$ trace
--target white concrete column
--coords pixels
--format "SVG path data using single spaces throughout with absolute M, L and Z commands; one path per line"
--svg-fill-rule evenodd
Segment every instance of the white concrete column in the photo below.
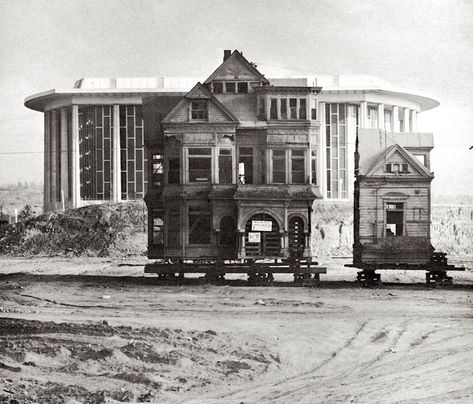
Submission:
M 411 132 L 416 132 L 417 130 L 417 111 L 413 110 L 411 110 Z
M 366 128 L 367 126 L 367 120 L 368 116 L 367 103 L 366 101 L 362 101 L 360 104 L 360 128 Z
M 411 132 L 410 121 L 410 112 L 409 108 L 404 108 L 404 132 Z
M 67 131 L 68 127 L 67 118 L 67 109 L 62 107 L 60 111 L 61 121 L 61 177 L 61 195 L 64 200 L 64 206 L 67 207 L 69 186 L 68 181 L 68 135 Z
M 51 162 L 50 193 L 51 209 L 56 211 L 57 193 L 58 192 L 57 185 L 57 177 L 58 173 L 57 160 L 58 147 L 57 142 L 58 135 L 57 130 L 57 120 L 59 119 L 59 115 L 57 110 L 51 110 L 51 124 L 50 128 L 51 140 L 50 146 L 51 148 Z
M 51 178 L 50 174 L 51 169 L 50 160 L 51 153 L 50 146 L 50 132 L 49 128 L 50 122 L 50 112 L 45 110 L 44 115 L 44 167 L 43 204 L 43 213 L 50 212 L 50 194 Z
M 393 132 L 400 132 L 399 112 L 399 107 L 397 106 L 393 106 L 392 114 L 393 126 Z
M 318 183 L 320 191 L 325 200 L 326 197 L 326 124 L 325 111 L 327 107 L 327 103 L 321 102 L 319 104 L 319 119 L 321 123 L 320 130 L 320 135 L 318 161 Z
M 112 181 L 112 192 L 111 196 L 113 202 L 117 202 L 121 201 L 121 176 L 120 135 L 120 119 L 119 115 L 120 111 L 119 105 L 113 105 L 113 147 L 113 158 Z
M 73 105 L 72 108 L 72 164 L 71 163 L 72 171 L 72 208 L 76 208 L 80 206 L 81 195 L 80 194 L 80 166 L 79 143 L 79 122 L 78 105 Z
M 378 128 L 382 130 L 385 130 L 384 113 L 384 104 L 380 103 L 382 104 L 378 104 Z

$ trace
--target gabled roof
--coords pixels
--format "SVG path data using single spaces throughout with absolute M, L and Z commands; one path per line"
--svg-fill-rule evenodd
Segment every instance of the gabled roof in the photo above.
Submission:
M 257 70 L 255 66 L 251 63 L 236 49 L 204 82 L 206 84 L 210 82 L 220 75 L 224 74 L 229 65 L 235 63 L 242 65 L 246 69 L 254 76 L 256 80 L 261 81 L 265 84 L 269 84 L 269 81 Z
M 427 177 L 433 177 L 432 173 L 415 157 L 404 148 L 398 144 L 394 144 L 387 149 L 386 153 L 382 153 L 378 158 L 376 162 L 368 171 L 365 176 L 368 177 L 374 176 L 379 169 L 387 162 L 394 153 L 398 152 L 405 160 L 408 163 L 422 176 Z
M 210 102 L 213 103 L 216 107 L 223 115 L 227 117 L 230 122 L 239 123 L 238 118 L 213 95 L 205 86 L 198 82 L 179 102 L 175 107 L 171 109 L 161 122 L 164 123 L 172 123 L 171 118 L 179 111 L 184 107 L 188 105 L 188 103 L 194 99 L 206 99 Z

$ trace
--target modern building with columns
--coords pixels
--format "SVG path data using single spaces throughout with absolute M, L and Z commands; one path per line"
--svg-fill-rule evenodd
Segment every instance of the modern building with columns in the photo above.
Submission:
M 160 99 L 177 100 L 186 95 L 198 82 L 199 78 L 88 78 L 77 81 L 73 88 L 51 90 L 30 96 L 25 101 L 25 107 L 44 113 L 44 212 L 52 211 L 111 201 L 117 202 L 144 198 L 153 170 L 153 150 L 145 149 L 143 110 L 143 99 L 153 97 Z M 267 78 L 268 84 L 255 100 L 254 108 L 265 108 L 265 114 L 254 113 L 252 125 L 240 117 L 245 115 L 238 103 L 232 103 L 229 93 L 238 95 L 240 91 L 251 91 L 252 83 L 239 87 L 236 79 L 233 84 L 219 83 L 217 88 L 211 80 L 207 87 L 243 125 L 262 128 L 278 121 L 295 122 L 294 131 L 305 121 L 311 128 L 307 151 L 303 153 L 305 172 L 304 181 L 311 185 L 317 195 L 326 200 L 351 200 L 353 192 L 355 138 L 359 129 L 376 129 L 385 133 L 418 133 L 417 118 L 419 113 L 436 107 L 440 104 L 430 97 L 394 87 L 386 81 L 369 76 L 314 76 L 301 78 Z M 429 154 L 413 145 L 410 151 L 430 169 Z M 234 181 L 238 179 L 238 162 L 245 160 L 245 155 L 234 155 Z M 307 99 L 307 104 L 301 105 L 300 96 L 289 95 L 291 87 Z M 316 98 L 309 95 L 313 88 L 320 88 Z M 286 169 L 290 172 L 291 156 L 287 156 Z M 292 174 L 285 177 L 288 182 L 292 181 Z M 265 105 L 258 100 L 265 98 Z M 269 181 L 273 174 L 268 174 Z M 214 174 L 212 181 L 217 180 Z

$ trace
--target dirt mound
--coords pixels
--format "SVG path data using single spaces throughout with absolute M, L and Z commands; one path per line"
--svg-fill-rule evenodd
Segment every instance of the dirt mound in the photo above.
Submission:
M 0 229 L 0 254 L 11 255 L 73 255 L 77 256 L 142 255 L 146 254 L 146 227 L 147 219 L 146 208 L 143 202 L 135 201 L 122 203 L 95 205 L 67 211 L 44 214 L 16 224 L 6 226 Z
M 23 403 L 64 403 L 74 401 L 95 404 L 116 401 L 162 401 L 168 392 L 196 390 L 206 386 L 226 383 L 230 380 L 243 382 L 250 380 L 256 375 L 266 372 L 271 364 L 277 365 L 276 356 L 267 350 L 262 340 L 255 339 L 241 347 L 232 341 L 232 336 L 212 331 L 185 331 L 178 329 L 134 328 L 123 326 L 110 326 L 107 322 L 87 324 L 59 323 L 7 318 L 0 318 L 0 385 L 4 386 L 0 394 L 0 403 L 18 402 Z

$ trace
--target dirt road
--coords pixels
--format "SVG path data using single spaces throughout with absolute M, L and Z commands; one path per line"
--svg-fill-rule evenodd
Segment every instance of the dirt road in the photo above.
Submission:
M 417 285 L 386 285 L 378 289 L 357 288 L 340 282 L 320 288 L 219 286 L 191 284 L 184 286 L 161 286 L 153 284 L 154 278 L 123 276 L 142 274 L 142 268 L 105 261 L 30 261 L 30 270 L 26 274 L 27 262 L 0 260 L 0 402 L 62 403 L 143 402 L 196 403 L 399 403 L 473 402 L 473 296 L 469 273 L 463 275 L 467 285 L 451 289 L 432 289 Z M 67 275 L 57 275 L 60 266 Z

